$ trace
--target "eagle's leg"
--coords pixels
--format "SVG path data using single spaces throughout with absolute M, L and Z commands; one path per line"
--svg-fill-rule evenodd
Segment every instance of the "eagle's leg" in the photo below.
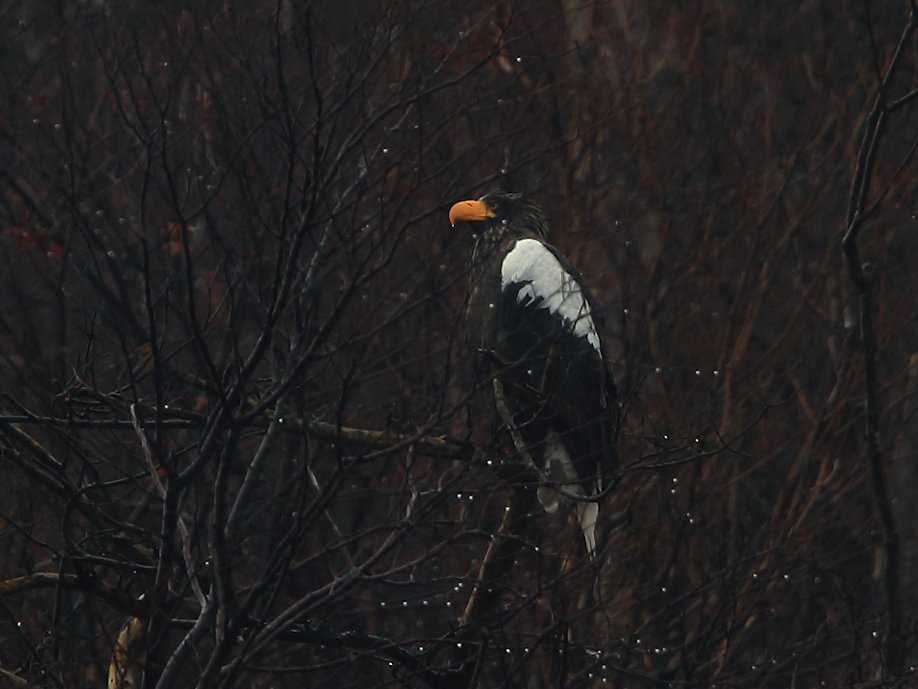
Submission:
M 493 379 L 493 387 L 495 396 L 495 400 L 498 411 L 504 422 L 511 437 L 513 444 L 515 450 L 524 461 L 535 470 L 536 474 L 541 477 L 542 473 L 535 461 L 533 460 L 530 452 L 522 436 L 514 423 L 514 419 L 504 392 L 504 386 L 501 380 L 495 376 Z

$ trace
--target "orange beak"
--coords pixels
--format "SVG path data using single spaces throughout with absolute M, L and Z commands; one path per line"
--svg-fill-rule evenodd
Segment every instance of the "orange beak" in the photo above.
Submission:
M 449 212 L 449 218 L 450 224 L 454 227 L 457 222 L 461 221 L 466 222 L 479 221 L 483 221 L 494 217 L 494 214 L 486 204 L 477 200 L 467 200 L 458 202 L 452 206 Z

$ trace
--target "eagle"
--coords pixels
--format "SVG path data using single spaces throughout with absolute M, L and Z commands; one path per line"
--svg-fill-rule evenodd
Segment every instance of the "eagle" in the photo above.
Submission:
M 516 450 L 531 459 L 541 479 L 537 497 L 547 513 L 557 513 L 559 506 L 572 507 L 583 534 L 588 557 L 595 558 L 598 502 L 616 466 L 614 443 L 616 389 L 608 367 L 596 319 L 596 304 L 567 260 L 547 241 L 548 225 L 540 208 L 517 193 L 493 192 L 474 200 L 459 201 L 449 209 L 449 224 L 470 223 L 476 230 L 471 262 L 468 316 L 470 329 L 477 335 L 485 374 L 491 380 L 498 414 L 513 438 Z

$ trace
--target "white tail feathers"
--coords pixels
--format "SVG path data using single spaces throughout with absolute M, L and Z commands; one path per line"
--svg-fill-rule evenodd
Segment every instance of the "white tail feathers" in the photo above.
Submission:
M 595 529 L 599 510 L 598 504 L 594 502 L 578 502 L 576 506 L 576 513 L 578 521 L 584 536 L 587 552 L 591 560 L 595 559 L 596 545 Z

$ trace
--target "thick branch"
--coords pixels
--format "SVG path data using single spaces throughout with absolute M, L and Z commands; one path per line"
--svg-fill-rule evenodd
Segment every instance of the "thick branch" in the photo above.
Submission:
M 900 62 L 904 47 L 918 24 L 915 5 L 912 1 L 908 20 L 902 31 L 898 44 L 881 80 L 874 105 L 865 122 L 850 193 L 847 220 L 848 224 L 842 242 L 850 276 L 860 296 L 861 317 L 860 322 L 862 351 L 864 363 L 865 409 L 867 456 L 875 508 L 881 524 L 885 559 L 883 578 L 887 625 L 885 637 L 886 649 L 886 669 L 897 675 L 902 671 L 904 660 L 900 570 L 900 541 L 895 518 L 889 498 L 884 463 L 879 444 L 879 426 L 876 337 L 873 320 L 874 302 L 872 267 L 862 262 L 857 241 L 865 219 L 865 210 L 875 167 L 875 152 L 884 133 L 888 108 L 886 90 Z
M 279 423 L 289 431 L 301 432 L 304 425 L 309 433 L 324 440 L 347 442 L 374 447 L 387 448 L 414 445 L 418 452 L 425 455 L 460 459 L 472 457 L 475 449 L 470 443 L 451 439 L 445 436 L 434 436 L 419 434 L 405 434 L 354 428 L 315 420 L 304 422 L 297 419 L 286 418 Z M 128 419 L 76 419 L 41 416 L 17 415 L 0 415 L 0 429 L 18 424 L 50 426 L 71 429 L 83 429 L 135 431 L 135 423 Z M 205 418 L 167 418 L 157 422 L 153 419 L 145 419 L 138 422 L 141 427 L 157 427 L 163 430 L 182 430 L 192 428 L 203 428 L 206 424 Z M 265 427 L 271 422 L 266 416 Z
M 104 585 L 98 581 L 80 577 L 72 574 L 60 574 L 56 572 L 36 572 L 28 575 L 0 581 L 0 597 L 35 589 L 54 588 L 60 586 L 69 590 L 83 591 L 94 595 L 118 611 L 127 614 L 137 616 L 146 614 L 147 605 L 140 601 L 122 592 Z

